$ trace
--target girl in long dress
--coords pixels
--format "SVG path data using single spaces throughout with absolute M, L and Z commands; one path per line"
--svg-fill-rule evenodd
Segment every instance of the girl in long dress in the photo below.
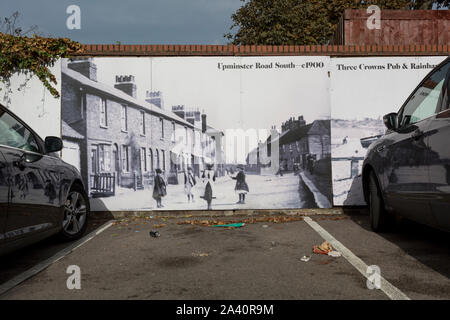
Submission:
M 188 202 L 190 202 L 192 198 L 192 202 L 196 202 L 194 200 L 194 194 L 192 193 L 192 189 L 196 184 L 196 180 L 191 167 L 188 167 L 188 171 L 184 173 L 184 189 L 188 199 Z
M 161 208 L 165 206 L 162 205 L 162 197 L 163 197 L 167 194 L 166 189 L 166 184 L 162 176 L 161 177 L 162 172 L 159 168 L 155 170 L 156 174 L 154 180 L 153 198 L 156 200 L 157 204 L 157 208 Z
M 216 197 L 213 196 L 213 186 L 216 179 L 215 171 L 213 169 L 213 165 L 208 163 L 206 171 L 205 169 L 202 176 L 202 178 L 204 183 L 206 183 L 204 194 L 202 197 L 207 203 L 207 210 L 211 210 L 212 209 L 211 202 L 212 204 L 212 199 Z
M 245 179 L 245 175 L 243 166 L 238 166 L 239 173 L 235 176 L 237 177 L 232 177 L 232 179 L 236 180 L 235 191 L 239 196 L 239 200 L 236 204 L 245 204 L 245 197 L 248 192 L 249 192 L 249 188 L 247 183 Z

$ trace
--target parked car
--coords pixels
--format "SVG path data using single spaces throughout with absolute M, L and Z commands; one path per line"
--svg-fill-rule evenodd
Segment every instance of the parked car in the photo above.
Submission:
M 61 139 L 57 137 L 46 137 L 44 141 L 28 126 L 4 106 L 0 105 L 0 254 L 22 247 L 57 233 L 62 240 L 72 240 L 80 238 L 86 230 L 89 213 L 89 201 L 80 174 L 77 169 L 61 160 L 56 153 L 62 149 L 63 145 Z
M 381 231 L 388 225 L 393 216 L 398 215 L 446 231 L 450 231 L 450 111 L 449 107 L 450 79 L 450 56 L 428 74 L 408 98 L 398 112 L 385 115 L 383 119 L 387 129 L 385 135 L 370 145 L 363 166 L 363 184 L 365 200 L 369 204 L 371 228 L 376 231 Z

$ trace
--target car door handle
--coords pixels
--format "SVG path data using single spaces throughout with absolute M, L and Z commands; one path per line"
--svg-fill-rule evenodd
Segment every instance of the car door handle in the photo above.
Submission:
M 415 140 L 419 140 L 424 134 L 424 132 L 419 129 L 417 129 L 412 133 L 411 137 Z

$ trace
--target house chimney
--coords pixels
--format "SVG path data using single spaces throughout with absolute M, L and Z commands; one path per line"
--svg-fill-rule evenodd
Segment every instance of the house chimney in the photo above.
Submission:
M 172 112 L 183 119 L 185 119 L 185 109 L 184 105 L 175 105 L 173 106 L 172 107 Z
M 67 66 L 68 68 L 77 72 L 90 79 L 90 80 L 97 81 L 97 68 L 95 63 L 93 63 L 93 59 L 91 58 L 82 58 L 80 59 L 75 59 L 71 61 L 68 62 Z
M 162 109 L 164 109 L 164 104 L 163 95 L 161 91 L 146 91 L 146 100 L 147 102 L 157 106 L 158 107 Z
M 202 114 L 201 116 L 202 122 L 202 131 L 204 134 L 207 130 L 207 125 L 206 116 L 207 118 L 206 114 Z
M 298 119 L 299 126 L 303 126 L 306 125 L 306 121 L 305 121 L 303 116 L 299 116 Z
M 120 90 L 133 97 L 134 98 L 136 98 L 136 90 L 135 77 L 132 75 L 124 75 L 120 76 L 116 76 L 116 83 L 114 86 L 115 88 Z

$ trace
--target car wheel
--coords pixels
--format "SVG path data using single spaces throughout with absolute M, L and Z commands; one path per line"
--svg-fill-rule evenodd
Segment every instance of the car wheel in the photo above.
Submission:
M 62 229 L 59 234 L 60 238 L 65 241 L 75 240 L 80 238 L 85 232 L 87 227 L 88 218 L 90 210 L 88 197 L 83 189 L 79 185 L 74 185 L 68 194 L 64 207 L 64 216 L 62 222 Z
M 369 200 L 370 222 L 371 228 L 376 232 L 384 231 L 388 224 L 388 215 L 384 207 L 383 200 L 381 197 L 381 192 L 378 185 L 376 177 L 374 172 L 370 172 L 369 181 Z

